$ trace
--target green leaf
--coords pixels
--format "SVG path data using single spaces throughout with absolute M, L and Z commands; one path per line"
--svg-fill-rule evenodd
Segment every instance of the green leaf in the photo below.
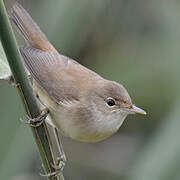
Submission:
M 0 44 L 0 80 L 6 80 L 11 74 L 11 72 L 9 66 L 7 62 L 7 60 L 2 47 L 1 42 Z

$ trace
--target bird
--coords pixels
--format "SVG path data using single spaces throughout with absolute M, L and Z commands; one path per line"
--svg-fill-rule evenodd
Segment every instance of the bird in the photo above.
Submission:
M 21 54 L 24 60 L 24 64 L 31 75 L 33 79 L 33 87 L 34 93 L 48 109 L 50 118 L 49 123 L 65 136 L 81 142 L 98 142 L 107 138 L 116 133 L 128 115 L 137 113 L 146 115 L 145 111 L 135 106 L 132 101 L 127 91 L 124 86 L 117 82 L 105 79 L 93 71 L 80 64 L 76 61 L 59 53 L 55 48 L 48 40 L 44 33 L 40 29 L 25 9 L 20 4 L 16 4 L 10 9 L 9 16 L 11 21 L 20 34 L 25 40 L 26 44 L 19 48 Z

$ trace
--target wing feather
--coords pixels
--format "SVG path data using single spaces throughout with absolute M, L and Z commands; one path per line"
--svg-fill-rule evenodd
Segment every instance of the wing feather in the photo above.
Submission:
M 62 101 L 65 101 L 78 100 L 79 94 L 80 94 L 79 90 L 78 83 L 75 82 L 77 78 L 69 73 L 73 62 L 74 66 L 81 64 L 79 64 L 73 60 L 70 59 L 55 52 L 51 52 L 43 51 L 36 49 L 28 45 L 26 45 L 22 47 L 21 46 L 20 51 L 24 59 L 25 64 L 30 73 L 34 79 L 38 82 L 40 86 L 44 88 L 50 96 L 51 97 L 58 103 L 62 103 Z

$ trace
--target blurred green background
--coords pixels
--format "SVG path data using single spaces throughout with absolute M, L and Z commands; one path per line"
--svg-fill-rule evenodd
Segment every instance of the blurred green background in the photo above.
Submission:
M 118 133 L 108 139 L 96 144 L 88 144 L 76 142 L 62 136 L 62 140 L 68 161 L 65 168 L 65 179 L 80 180 L 97 180 L 101 179 L 106 180 L 180 180 L 180 143 L 178 139 L 180 138 L 180 85 L 179 81 L 180 53 L 180 1 L 174 0 L 153 0 L 149 1 L 137 0 L 120 0 L 116 1 L 108 0 L 55 0 L 51 1 L 43 0 L 38 1 L 34 0 L 29 1 L 28 0 L 19 1 L 29 12 L 59 52 L 76 60 L 108 79 L 114 80 L 123 84 L 127 89 L 136 105 L 146 110 L 148 114 L 147 116 L 133 115 L 128 117 Z M 1 121 L 0 132 L 0 179 L 13 180 L 38 180 L 43 179 L 38 173 L 43 171 L 37 150 L 30 129 L 19 121 L 20 118 L 25 118 L 24 110 L 17 91 L 5 82 L 0 82 L 0 117 Z M 4 0 L 8 9 L 11 7 L 14 1 L 10 0 Z M 22 40 L 19 40 L 20 44 L 24 44 Z

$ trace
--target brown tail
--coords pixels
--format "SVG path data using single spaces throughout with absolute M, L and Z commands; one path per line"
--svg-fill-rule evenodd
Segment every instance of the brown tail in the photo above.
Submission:
M 30 45 L 41 50 L 57 52 L 56 50 L 51 44 L 43 33 L 38 26 L 27 12 L 20 4 L 16 3 L 12 8 L 9 13 L 9 15 L 10 19 L 23 37 Z

